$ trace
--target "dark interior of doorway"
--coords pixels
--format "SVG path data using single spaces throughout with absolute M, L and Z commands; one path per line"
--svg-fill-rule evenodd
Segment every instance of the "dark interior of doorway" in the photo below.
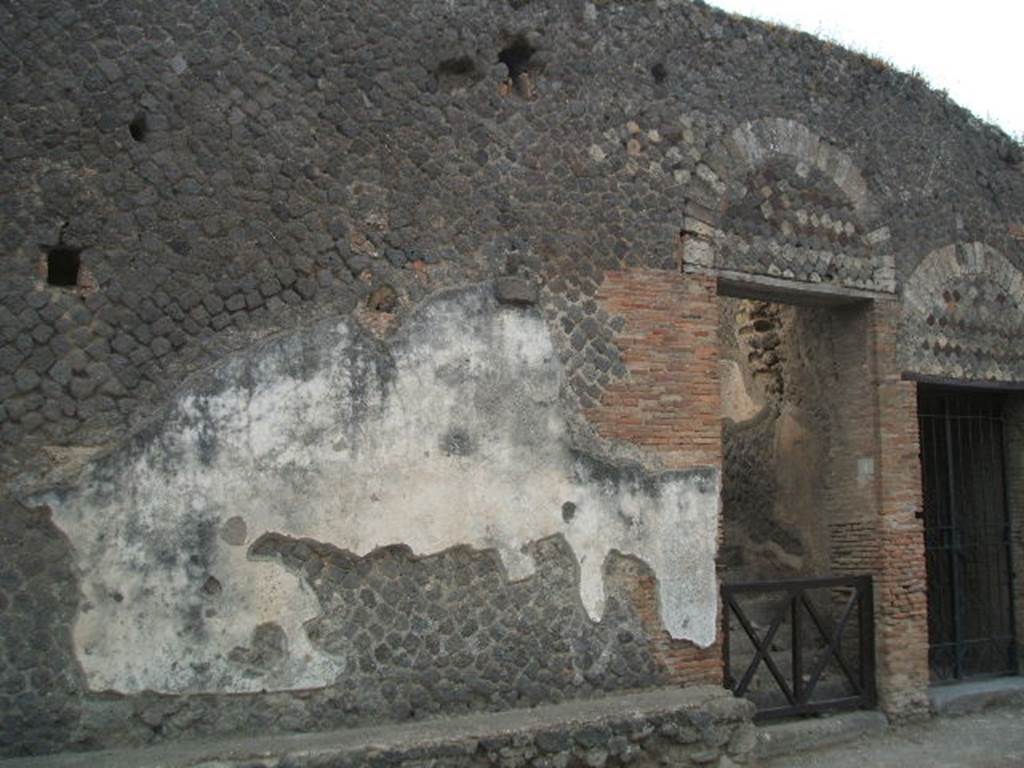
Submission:
M 1005 396 L 1000 392 L 921 385 L 918 394 L 924 519 L 928 582 L 929 630 L 929 663 L 933 683 L 953 682 L 967 678 L 1017 673 L 1011 554 L 1011 519 L 1007 503 L 1004 422 Z

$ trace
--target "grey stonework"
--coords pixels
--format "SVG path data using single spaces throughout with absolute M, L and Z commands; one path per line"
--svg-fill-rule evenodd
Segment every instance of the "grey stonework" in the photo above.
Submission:
M 0 637 L 7 665 L 0 692 L 0 755 L 36 754 L 53 750 L 142 745 L 196 735 L 305 731 L 537 705 L 663 684 L 667 678 L 652 656 L 627 591 L 632 578 L 649 573 L 639 561 L 612 557 L 605 571 L 610 594 L 604 620 L 591 623 L 578 601 L 578 571 L 564 541 L 556 538 L 535 545 L 538 573 L 524 581 L 509 583 L 495 554 L 459 548 L 434 556 L 416 559 L 404 548 L 382 549 L 363 559 L 315 542 L 266 535 L 252 545 L 252 556 L 277 558 L 307 578 L 321 574 L 316 591 L 326 613 L 308 628 L 315 645 L 349 660 L 355 669 L 332 687 L 302 692 L 265 692 L 260 694 L 167 696 L 150 693 L 128 696 L 84 690 L 69 638 L 78 599 L 76 576 L 69 572 L 66 552 L 50 552 L 43 536 L 48 526 L 43 512 L 7 507 L 4 517 L 2 614 L 14 616 L 23 601 L 32 601 L 32 609 L 4 624 Z M 274 651 L 255 637 L 252 648 L 238 648 L 238 662 L 256 666 L 274 662 Z M 260 626 L 256 635 L 274 635 L 273 627 Z M 60 535 L 49 527 L 49 536 L 59 543 Z M 54 565 L 41 568 L 37 556 Z
M 684 266 L 768 276 L 809 284 L 824 284 L 891 295 L 897 286 L 888 228 L 878 226 L 878 211 L 869 196 L 867 183 L 853 158 L 796 120 L 776 118 L 742 123 L 725 138 L 718 158 L 730 158 L 747 174 L 739 178 L 723 159 L 712 160 L 728 170 L 701 164 L 691 189 L 683 232 L 710 240 L 710 247 L 683 249 Z
M 331 731 L 285 737 L 256 733 L 230 738 L 194 740 L 140 749 L 120 749 L 87 754 L 65 754 L 10 761 L 10 768 L 83 768 L 97 764 L 110 768 L 183 768 L 202 765 L 224 768 L 365 768 L 372 766 L 471 768 L 499 765 L 507 768 L 571 766 L 609 767 L 669 765 L 726 767 L 757 764 L 762 747 L 751 719 L 754 706 L 718 687 L 695 686 L 687 688 L 665 688 L 527 709 Z
M 666 679 L 653 660 L 626 593 L 610 595 L 607 615 L 599 625 L 591 624 L 575 596 L 578 575 L 563 541 L 551 540 L 538 545 L 539 570 L 535 577 L 510 585 L 495 555 L 462 548 L 419 560 L 401 549 L 383 550 L 361 559 L 316 543 L 264 538 L 253 546 L 254 556 L 276 556 L 308 577 L 318 567 L 333 573 L 316 590 L 328 613 L 308 629 L 315 645 L 351 659 L 356 668 L 333 686 L 305 691 L 170 696 L 151 693 L 124 695 L 88 693 L 70 702 L 72 718 L 62 730 L 40 724 L 41 738 L 23 744 L 24 734 L 11 733 L 0 745 L 0 754 L 31 754 L 59 748 L 75 750 L 131 746 L 202 735 L 310 731 L 524 707 L 664 684 Z M 623 590 L 634 568 L 643 567 L 629 558 L 613 558 L 606 569 L 609 588 Z M 432 598 L 414 605 L 416 598 Z
M 161 407 L 186 377 L 267 336 L 343 313 L 400 323 L 422 299 L 443 288 L 511 274 L 539 284 L 539 305 L 558 345 L 572 403 L 591 407 L 608 384 L 628 375 L 613 338 L 624 322 L 601 309 L 594 297 L 606 272 L 636 266 L 675 270 L 694 252 L 702 267 L 858 288 L 879 294 L 914 293 L 916 271 L 932 252 L 982 243 L 999 254 L 1011 276 L 1024 269 L 1024 243 L 1008 234 L 1024 202 L 1021 148 L 913 78 L 814 38 L 683 2 L 405 2 L 290 3 L 250 0 L 229 4 L 85 4 L 63 0 L 18 0 L 0 6 L 0 190 L 0 479 L 15 489 L 120 441 Z M 187 732 L 244 728 L 298 729 L 414 710 L 404 667 L 394 696 L 354 703 L 348 691 L 213 698 L 82 694 L 68 635 L 78 595 L 66 540 L 54 527 L 8 504 L 0 518 L 4 533 L 0 609 L 4 654 L 0 750 L 21 752 L 106 743 L 113 735 L 135 743 Z M 545 569 L 533 584 L 495 586 L 530 615 L 565 614 L 567 628 L 523 696 L 549 700 L 565 688 L 552 671 L 556 659 L 584 672 L 572 695 L 649 682 L 657 676 L 637 634 L 631 656 L 611 626 L 635 621 L 622 604 L 611 625 L 586 626 L 564 594 L 548 594 Z M 901 347 L 910 369 L 965 378 L 1024 379 L 1015 339 L 1022 308 L 984 290 L 985 304 L 961 330 L 982 345 L 932 338 L 927 313 L 904 324 Z M 77 286 L 47 284 L 47 251 L 80 250 Z M 612 643 L 617 665 L 587 679 L 584 646 Z M 473 706 L 502 706 L 521 691 L 507 680 L 468 696 Z M 270 626 L 237 658 L 257 665 L 273 663 L 274 631 Z M 388 552 L 396 578 L 441 566 Z M 485 596 L 448 585 L 465 605 L 485 613 Z M 488 572 L 488 554 L 450 553 Z M 568 596 L 565 561 L 549 576 Z M 522 652 L 536 650 L 543 636 L 528 635 Z
M 68 541 L 53 525 L 45 509 L 29 509 L 15 503 L 0 502 L 0 755 L 44 752 L 71 741 L 80 721 L 84 683 L 71 645 L 71 629 L 79 601 L 76 576 L 73 569 Z
M 1020 269 L 1023 245 L 1007 233 L 1007 211 L 1019 210 L 1024 188 L 1017 146 L 912 78 L 804 35 L 728 16 L 691 3 L 599 5 L 566 0 L 553 3 L 465 3 L 440 12 L 433 2 L 406 4 L 399 18 L 385 4 L 347 3 L 324 9 L 257 1 L 220 7 L 95 9 L 68 2 L 17 2 L 0 10 L 5 49 L 3 88 L 3 272 L 0 276 L 0 386 L 4 474 L 38 469 L 42 446 L 103 444 L 146 415 L 184 375 L 269 332 L 349 309 L 383 284 L 393 285 L 404 307 L 438 286 L 500 271 L 515 257 L 547 282 L 542 299 L 555 327 L 565 327 L 564 355 L 583 405 L 622 372 L 592 298 L 604 271 L 627 265 L 673 267 L 686 204 L 742 208 L 757 176 L 754 135 L 787 129 L 794 148 L 818 152 L 830 182 L 799 194 L 823 202 L 799 249 L 765 222 L 723 231 L 722 254 L 730 267 L 811 280 L 846 270 L 850 281 L 892 289 L 930 252 L 951 242 L 985 241 Z M 62 242 L 81 249 L 80 289 L 47 287 L 43 248 Z M 524 65 L 530 91 L 502 88 L 507 69 L 498 56 L 520 32 L 535 51 Z M 865 258 L 865 238 L 887 226 L 895 266 Z M 852 251 L 834 248 L 821 213 L 850 226 Z M 789 181 L 808 170 L 786 160 Z M 591 337 L 599 342 L 594 353 L 579 351 Z M 842 211 L 859 205 L 863 223 Z
M 620 595 L 613 596 L 602 623 L 594 626 L 573 596 L 579 579 L 564 539 L 544 539 L 534 547 L 539 566 L 537 575 L 520 582 L 508 582 L 497 554 L 459 547 L 437 555 L 417 559 L 406 547 L 386 548 L 364 558 L 314 542 L 268 534 L 251 544 L 251 557 L 276 557 L 312 583 L 325 613 L 306 627 L 315 646 L 348 661 L 355 674 L 347 675 L 340 689 L 368 715 L 380 712 L 402 719 L 431 713 L 516 707 L 592 695 L 601 691 L 649 686 L 665 679 L 649 651 L 642 627 L 629 602 L 627 578 L 637 564 L 621 557 L 612 559 L 608 574 L 611 585 L 619 584 Z M 367 692 L 375 692 L 380 701 L 367 700 Z
M 910 369 L 919 374 L 998 380 L 1024 381 L 1024 274 L 999 252 L 981 243 L 959 243 L 935 251 L 919 264 L 904 287 L 904 314 L 901 331 L 904 355 Z

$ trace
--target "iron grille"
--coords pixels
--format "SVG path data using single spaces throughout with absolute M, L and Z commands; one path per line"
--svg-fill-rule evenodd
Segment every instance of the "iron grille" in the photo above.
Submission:
M 934 684 L 987 675 L 1012 674 L 1017 670 L 1012 594 L 1011 531 L 1005 488 L 1002 396 L 996 393 L 920 387 L 918 407 L 920 428 L 924 524 L 928 581 L 929 664 Z

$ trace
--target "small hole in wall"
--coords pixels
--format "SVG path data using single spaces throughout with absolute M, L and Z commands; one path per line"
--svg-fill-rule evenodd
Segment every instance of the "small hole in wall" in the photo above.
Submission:
M 530 61 L 537 49 L 530 45 L 522 34 L 515 36 L 512 42 L 499 52 L 498 60 L 506 65 L 509 73 L 509 82 L 517 93 L 526 99 L 532 95 L 532 85 L 530 81 L 531 71 Z
M 369 309 L 376 312 L 391 313 L 396 309 L 398 302 L 398 295 L 394 288 L 386 284 L 381 286 L 371 293 L 368 299 L 368 305 Z
M 65 245 L 58 245 L 47 249 L 47 284 L 62 287 L 73 287 L 77 285 L 81 263 L 80 253 L 84 249 L 76 248 Z
M 577 510 L 576 504 L 570 501 L 566 501 L 562 506 L 562 515 L 564 522 L 568 523 L 575 517 Z
M 498 60 L 507 66 L 511 78 L 515 78 L 528 73 L 530 60 L 536 49 L 529 44 L 523 35 L 519 35 L 506 47 L 499 52 Z
M 133 140 L 140 143 L 145 141 L 148 131 L 148 124 L 145 112 L 140 112 L 129 122 L 129 132 Z
M 656 84 L 661 84 L 667 77 L 668 73 L 663 63 L 659 62 L 653 65 L 650 70 L 652 76 Z

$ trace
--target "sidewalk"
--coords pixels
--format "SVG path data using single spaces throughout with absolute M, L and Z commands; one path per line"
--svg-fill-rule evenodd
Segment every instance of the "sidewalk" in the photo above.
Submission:
M 0 768 L 398 768 L 445 768 L 451 766 L 544 766 L 649 764 L 713 765 L 733 763 L 726 753 L 743 763 L 756 746 L 756 730 L 750 721 L 755 707 L 717 685 L 653 689 L 523 709 L 481 713 L 322 732 L 269 735 L 245 735 L 165 743 L 146 748 L 57 754 L 0 761 Z
M 1024 768 L 1024 705 L 1007 705 L 960 717 L 937 717 L 922 723 L 889 729 L 837 747 L 813 751 L 793 756 L 784 756 L 762 763 L 763 768 L 922 768 Z

